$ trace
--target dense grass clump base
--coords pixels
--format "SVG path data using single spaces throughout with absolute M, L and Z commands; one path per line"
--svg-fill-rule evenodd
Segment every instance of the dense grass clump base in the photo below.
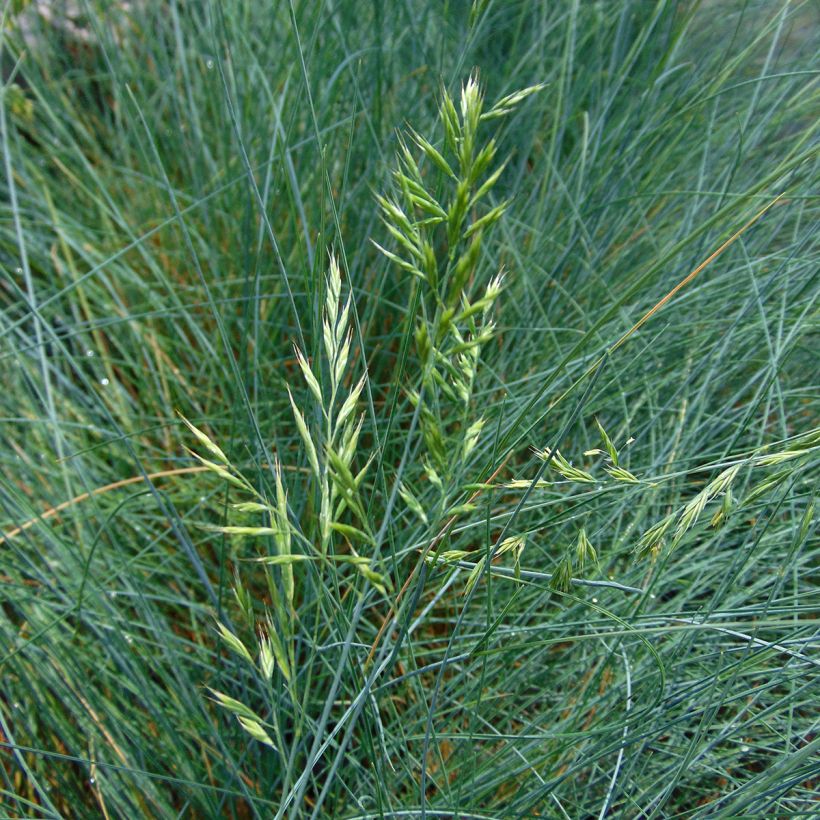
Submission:
M 0 814 L 11 817 L 809 817 L 817 803 L 819 742 L 815 493 L 818 471 L 816 6 L 806 2 L 597 2 L 521 0 L 468 2 L 90 3 L 47 16 L 41 3 L 11 3 L 4 21 L 2 114 L 0 509 Z

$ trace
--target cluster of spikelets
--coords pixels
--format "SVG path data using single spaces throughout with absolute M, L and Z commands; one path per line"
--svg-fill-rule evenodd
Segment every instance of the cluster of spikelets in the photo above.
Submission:
M 335 259 L 331 256 L 323 316 L 323 357 L 311 366 L 302 350 L 295 346 L 296 358 L 308 389 L 316 405 L 318 423 L 309 423 L 287 387 L 295 425 L 300 435 L 312 479 L 319 496 L 317 539 L 307 537 L 311 522 L 302 528 L 290 517 L 281 465 L 274 463 L 275 501 L 268 500 L 204 433 L 185 420 L 187 426 L 208 452 L 211 459 L 189 450 L 198 461 L 247 495 L 246 499 L 231 506 L 242 514 L 256 513 L 269 518 L 270 524 L 263 526 L 220 526 L 212 529 L 225 534 L 247 536 L 273 536 L 278 554 L 258 559 L 263 564 L 284 566 L 284 584 L 288 606 L 292 606 L 293 591 L 292 564 L 308 560 L 350 563 L 366 578 L 384 592 L 384 578 L 370 568 L 370 559 L 357 553 L 355 544 L 375 545 L 360 493 L 360 488 L 372 458 L 354 473 L 354 461 L 363 418 L 356 410 L 365 381 L 364 375 L 351 389 L 344 388 L 350 357 L 350 297 L 342 304 L 340 269 Z M 334 554 L 329 550 L 333 531 L 347 539 L 350 548 L 347 554 Z M 303 546 L 303 551 L 293 552 L 293 541 Z M 355 523 L 345 523 L 346 518 Z
M 672 512 L 651 526 L 638 538 L 634 551 L 638 558 L 651 557 L 655 560 L 664 549 L 675 550 L 702 519 L 705 511 L 710 508 L 709 526 L 714 529 L 724 526 L 736 508 L 746 507 L 785 484 L 820 448 L 820 431 L 814 430 L 794 437 L 777 451 L 764 448 L 725 467 L 681 508 Z M 627 485 L 642 485 L 648 490 L 656 490 L 662 485 L 638 477 L 622 466 L 619 451 L 597 418 L 595 422 L 603 447 L 586 450 L 584 456 L 603 456 L 603 470 L 607 477 L 597 476 L 589 469 L 575 466 L 556 450 L 552 455 L 549 465 L 565 482 L 602 487 L 608 480 Z M 560 591 L 568 591 L 574 574 L 583 572 L 588 562 L 598 567 L 598 554 L 587 535 L 585 528 L 581 527 L 574 545 L 566 549 L 551 578 L 551 586 Z M 759 479 L 737 502 L 731 489 L 743 472 L 772 467 L 780 467 Z M 534 482 L 524 479 L 516 479 L 505 484 L 510 489 L 529 489 Z M 547 479 L 538 479 L 535 489 L 553 488 L 555 482 Z M 542 459 L 549 458 L 549 451 L 539 451 L 535 454 Z
M 666 516 L 647 530 L 639 539 L 635 551 L 639 557 L 651 556 L 656 559 L 666 547 L 670 551 L 678 547 L 686 535 L 698 524 L 707 508 L 712 505 L 712 512 L 708 524 L 714 529 L 725 525 L 736 508 L 749 507 L 761 498 L 784 486 L 817 452 L 820 447 L 820 430 L 814 430 L 794 437 L 779 450 L 771 451 L 766 448 L 725 468 L 701 490 L 681 509 Z M 732 488 L 743 470 L 756 471 L 760 468 L 779 468 L 764 475 L 737 501 L 734 496 Z
M 588 536 L 584 527 L 582 527 L 573 546 L 566 550 L 551 576 L 551 586 L 560 591 L 568 591 L 576 572 L 583 572 L 588 564 L 598 566 L 598 555 Z M 428 563 L 439 566 L 457 566 L 471 569 L 464 594 L 468 594 L 476 582 L 485 572 L 488 556 L 484 555 L 473 564 L 464 563 L 466 558 L 475 557 L 473 553 L 461 550 L 448 550 L 428 557 Z M 574 466 L 558 451 L 540 450 L 534 454 L 567 481 L 584 484 L 600 484 L 600 480 L 587 471 Z M 596 420 L 605 450 L 597 449 L 587 451 L 585 455 L 605 454 L 608 459 L 607 474 L 616 481 L 632 484 L 640 484 L 640 480 L 621 465 L 618 451 L 600 423 Z M 526 543 L 526 535 L 518 535 L 505 538 L 492 553 L 493 561 L 508 553 L 513 556 L 513 574 L 502 573 L 499 577 L 518 579 L 520 575 L 520 558 Z M 513 490 L 545 489 L 553 486 L 553 482 L 543 478 L 531 479 L 517 479 L 506 482 L 504 486 Z
M 295 355 L 316 411 L 303 413 L 288 389 L 293 418 L 303 446 L 310 475 L 310 487 L 305 491 L 318 495 L 318 517 L 306 512 L 305 519 L 297 522 L 289 505 L 282 467 L 278 460 L 273 464 L 274 498 L 268 498 L 262 489 L 255 487 L 210 437 L 183 418 L 203 452 L 188 451 L 202 465 L 234 487 L 244 497 L 230 506 L 241 516 L 258 515 L 264 521 L 258 525 L 228 525 L 209 528 L 230 536 L 271 537 L 276 552 L 252 560 L 264 566 L 272 608 L 259 635 L 258 660 L 239 638 L 223 624 L 217 625 L 221 638 L 231 650 L 256 667 L 263 680 L 270 681 L 277 666 L 287 686 L 294 688 L 294 628 L 296 584 L 293 568 L 305 561 L 350 565 L 384 595 L 390 582 L 374 568 L 371 556 L 361 553 L 376 545 L 359 491 L 372 458 L 356 470 L 354 464 L 363 417 L 356 410 L 366 377 L 348 389 L 345 385 L 350 363 L 351 339 L 350 323 L 351 297 L 343 301 L 341 274 L 336 259 L 331 257 L 327 279 L 322 328 L 322 355 L 312 365 L 297 346 Z M 275 746 L 262 721 L 248 707 L 219 692 L 213 693 L 219 703 L 234 714 L 245 730 L 256 739 Z M 255 623 L 253 602 L 237 574 L 234 592 L 246 622 Z M 344 549 L 337 552 L 333 544 L 334 532 L 344 541 Z
M 428 483 L 437 489 L 438 499 L 424 507 L 408 487 L 402 484 L 400 494 L 408 508 L 426 524 L 471 511 L 469 503 L 456 503 L 464 488 L 451 482 L 451 477 L 460 473 L 479 442 L 485 420 L 471 411 L 482 348 L 496 335 L 491 311 L 502 289 L 503 273 L 494 274 L 486 285 L 479 284 L 477 270 L 486 236 L 508 207 L 509 201 L 493 202 L 491 196 L 507 162 L 497 162 L 497 141 L 483 138 L 484 124 L 513 112 L 516 106 L 543 86 L 532 86 L 505 97 L 487 109 L 476 76 L 472 76 L 462 88 L 458 106 L 444 89 L 438 116 L 442 133 L 442 151 L 414 130 L 409 132 L 416 153 L 401 137 L 391 195 L 378 197 L 383 224 L 394 241 L 393 251 L 377 244 L 382 254 L 411 276 L 410 318 L 419 368 L 418 389 L 409 389 L 408 397 L 416 412 L 426 451 L 424 470 Z

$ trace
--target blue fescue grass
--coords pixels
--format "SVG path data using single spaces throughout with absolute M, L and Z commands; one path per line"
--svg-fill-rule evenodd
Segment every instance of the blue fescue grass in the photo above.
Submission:
M 815 476 L 817 472 L 816 8 L 804 2 L 364 2 L 231 3 L 84 3 L 81 15 L 44 21 L 31 2 L 7 6 L 3 42 L 0 360 L 3 364 L 0 727 L 3 814 L 12 817 L 664 817 L 809 816 L 818 784 Z M 461 168 L 439 116 L 445 94 L 458 101 L 473 76 L 486 107 L 524 87 L 544 86 L 480 130 L 506 166 L 492 189 L 460 217 L 422 226 L 408 193 L 437 205 L 453 203 Z M 464 268 L 469 225 L 510 200 Z M 350 299 L 344 334 L 329 349 L 322 321 Z M 337 425 L 343 403 L 364 376 L 354 409 Z M 220 449 L 210 451 L 179 413 Z M 332 370 L 349 331 L 344 368 Z M 389 203 L 411 213 L 408 228 Z

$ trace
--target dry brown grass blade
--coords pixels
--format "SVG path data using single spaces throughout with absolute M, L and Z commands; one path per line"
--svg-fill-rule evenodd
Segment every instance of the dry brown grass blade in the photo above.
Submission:
M 780 194 L 772 200 L 762 209 L 752 217 L 736 232 L 673 288 L 658 302 L 628 331 L 610 348 L 609 353 L 614 352 L 636 332 L 654 315 L 659 311 L 682 289 L 697 277 L 701 272 L 727 249 L 747 230 L 751 227 L 784 196 L 785 192 Z
M 134 476 L 96 488 L 90 491 L 82 493 L 47 510 L 38 516 L 25 522 L 18 527 L 5 533 L 0 534 L 0 544 L 18 535 L 33 526 L 38 522 L 52 518 L 69 507 L 93 497 L 130 485 L 162 478 L 187 474 L 200 473 L 209 471 L 208 467 L 199 465 L 189 467 L 164 470 L 138 476 Z M 302 468 L 295 468 L 283 467 L 283 469 L 291 469 L 303 472 Z M 262 463 L 261 468 L 268 468 L 268 464 Z
M 416 572 L 416 568 L 422 565 L 425 558 L 447 534 L 459 516 L 454 515 L 449 519 L 438 533 L 421 553 L 420 560 L 408 575 L 389 611 L 385 616 L 366 659 L 365 666 L 369 665 L 372 660 L 389 622 L 394 618 L 397 613 L 399 603 L 406 592 Z M 510 452 L 485 483 L 491 484 L 504 468 L 513 454 Z M 479 488 L 468 498 L 468 503 L 472 503 L 484 490 Z
M 606 355 L 612 354 L 657 313 L 680 291 L 689 284 L 707 267 L 722 254 L 741 236 L 786 195 L 784 191 L 770 201 L 767 205 L 753 216 L 739 229 L 674 287 L 648 311 L 600 357 L 563 393 L 549 405 L 551 409 L 561 402 L 574 390 L 577 385 L 591 374 L 601 363 Z
M 0 535 L 0 543 L 5 542 L 33 526 L 38 522 L 52 518 L 69 507 L 93 497 L 107 493 L 125 486 L 166 477 L 192 473 L 206 472 L 209 468 L 201 466 L 193 466 L 160 471 L 144 475 L 135 476 L 102 486 L 81 494 L 59 504 L 45 511 L 40 515 L 25 522 L 15 529 Z

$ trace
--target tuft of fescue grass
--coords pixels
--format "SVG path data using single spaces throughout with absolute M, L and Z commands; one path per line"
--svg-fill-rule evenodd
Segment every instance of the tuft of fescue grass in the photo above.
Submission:
M 254 4 L 90 3 L 50 20 L 35 2 L 9 5 L 2 35 L 0 359 L 3 365 L 0 601 L 0 806 L 7 817 L 666 817 L 809 816 L 817 789 L 816 483 L 818 474 L 816 9 L 809 2 L 527 2 Z

